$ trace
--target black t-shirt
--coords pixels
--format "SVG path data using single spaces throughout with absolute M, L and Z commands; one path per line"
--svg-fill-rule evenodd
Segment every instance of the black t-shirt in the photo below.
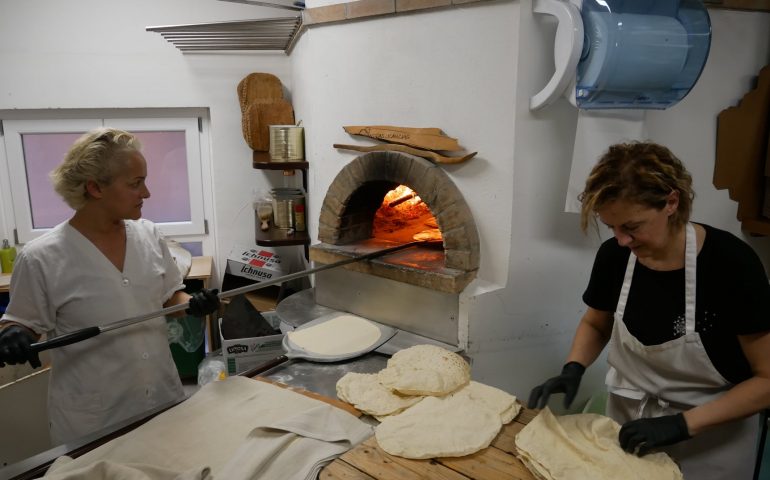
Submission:
M 696 289 L 696 330 L 700 335 L 706 351 L 715 368 L 730 382 L 738 383 L 752 376 L 750 367 L 739 345 L 737 335 L 757 333 L 770 330 L 770 286 L 762 264 L 754 251 L 745 243 L 730 233 L 702 224 L 706 231 L 705 241 L 697 258 Z M 685 334 L 685 269 L 670 271 L 654 271 L 637 262 L 635 268 L 623 320 L 631 334 L 645 345 L 658 345 Z M 619 246 L 615 239 L 611 238 L 603 243 L 597 253 L 588 287 L 583 295 L 584 302 L 593 309 L 615 312 L 630 252 L 628 248 Z

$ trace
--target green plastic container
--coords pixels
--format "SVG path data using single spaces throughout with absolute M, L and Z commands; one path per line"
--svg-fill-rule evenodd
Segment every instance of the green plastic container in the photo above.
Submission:
M 11 246 L 8 240 L 4 239 L 2 243 L 2 248 L 0 248 L 0 270 L 4 273 L 8 274 L 12 273 L 15 260 L 16 256 L 16 251 L 15 247 Z
M 181 379 L 197 378 L 198 372 L 198 366 L 205 356 L 205 323 L 201 317 L 189 316 L 167 319 L 169 331 L 169 344 L 173 359 Z

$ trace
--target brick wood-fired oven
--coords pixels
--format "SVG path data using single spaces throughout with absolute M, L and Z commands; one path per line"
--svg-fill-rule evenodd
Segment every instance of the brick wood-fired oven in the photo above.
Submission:
M 374 236 L 375 215 L 388 192 L 401 185 L 411 188 L 428 207 L 434 218 L 443 239 L 443 247 L 415 247 L 365 262 L 355 262 L 344 267 L 320 272 L 315 278 L 315 301 L 320 305 L 351 312 L 418 334 L 455 345 L 458 345 L 458 324 L 459 294 L 474 279 L 479 266 L 480 257 L 478 232 L 469 207 L 460 191 L 441 167 L 423 158 L 396 152 L 374 152 L 357 157 L 341 170 L 331 184 L 324 199 L 319 220 L 319 243 L 310 246 L 310 259 L 317 264 L 328 264 L 403 243 L 411 238 L 400 241 Z

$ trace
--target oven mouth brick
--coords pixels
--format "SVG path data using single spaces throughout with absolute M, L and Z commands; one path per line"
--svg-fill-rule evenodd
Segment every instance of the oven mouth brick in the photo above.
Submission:
M 310 247 L 311 260 L 326 264 L 392 246 L 398 243 L 372 237 L 374 214 L 380 206 L 386 193 L 399 185 L 405 185 L 413 189 L 431 210 L 444 239 L 444 248 L 426 247 L 412 248 L 374 260 L 349 264 L 345 268 L 450 293 L 459 293 L 475 277 L 479 267 L 480 247 L 478 232 L 470 209 L 460 191 L 442 168 L 423 158 L 397 152 L 372 152 L 357 157 L 342 169 L 330 185 L 321 208 L 319 238 L 322 243 Z

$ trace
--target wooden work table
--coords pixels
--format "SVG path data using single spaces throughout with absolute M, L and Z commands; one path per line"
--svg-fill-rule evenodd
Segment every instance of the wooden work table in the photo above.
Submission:
M 210 256 L 198 256 L 193 257 L 190 269 L 184 280 L 200 280 L 204 289 L 209 288 L 213 264 L 213 258 Z M 204 317 L 205 325 L 205 330 L 208 337 L 207 341 L 209 348 L 213 350 L 219 346 L 218 329 L 216 325 L 216 318 L 212 315 L 207 315 Z
M 514 436 L 537 415 L 538 411 L 522 408 L 520 414 L 511 422 L 503 427 L 501 431 L 489 447 L 476 453 L 461 457 L 451 457 L 421 460 L 413 460 L 389 455 L 380 448 L 373 437 L 350 450 L 324 468 L 319 475 L 319 480 L 408 480 L 431 479 L 458 480 L 535 480 L 535 478 L 515 456 Z
M 514 455 L 515 450 L 514 436 L 537 415 L 538 411 L 523 408 L 518 416 L 511 422 L 503 427 L 490 446 L 476 453 L 461 457 L 451 457 L 422 460 L 413 460 L 389 455 L 379 448 L 373 436 L 347 452 L 322 469 L 318 476 L 318 480 L 415 480 L 432 479 L 455 480 L 536 480 Z M 170 404 L 159 408 L 149 414 L 144 414 L 118 424 L 107 432 L 97 432 L 69 445 L 57 447 L 11 466 L 5 471 L 0 472 L 0 477 L 14 480 L 30 480 L 43 474 L 57 457 L 63 454 L 77 457 L 136 428 L 174 405 Z M 330 404 L 357 416 L 361 413 L 338 399 L 324 396 L 301 388 L 278 384 L 277 385 Z M 263 377 L 253 377 L 258 380 L 276 384 L 273 380 Z
M 185 279 L 198 279 L 203 281 L 204 288 L 208 288 L 208 284 L 211 276 L 213 261 L 212 256 L 198 256 L 192 257 L 192 261 L 190 269 Z
M 11 274 L 7 273 L 0 273 L 0 293 L 7 292 L 9 292 L 10 288 L 10 284 Z

